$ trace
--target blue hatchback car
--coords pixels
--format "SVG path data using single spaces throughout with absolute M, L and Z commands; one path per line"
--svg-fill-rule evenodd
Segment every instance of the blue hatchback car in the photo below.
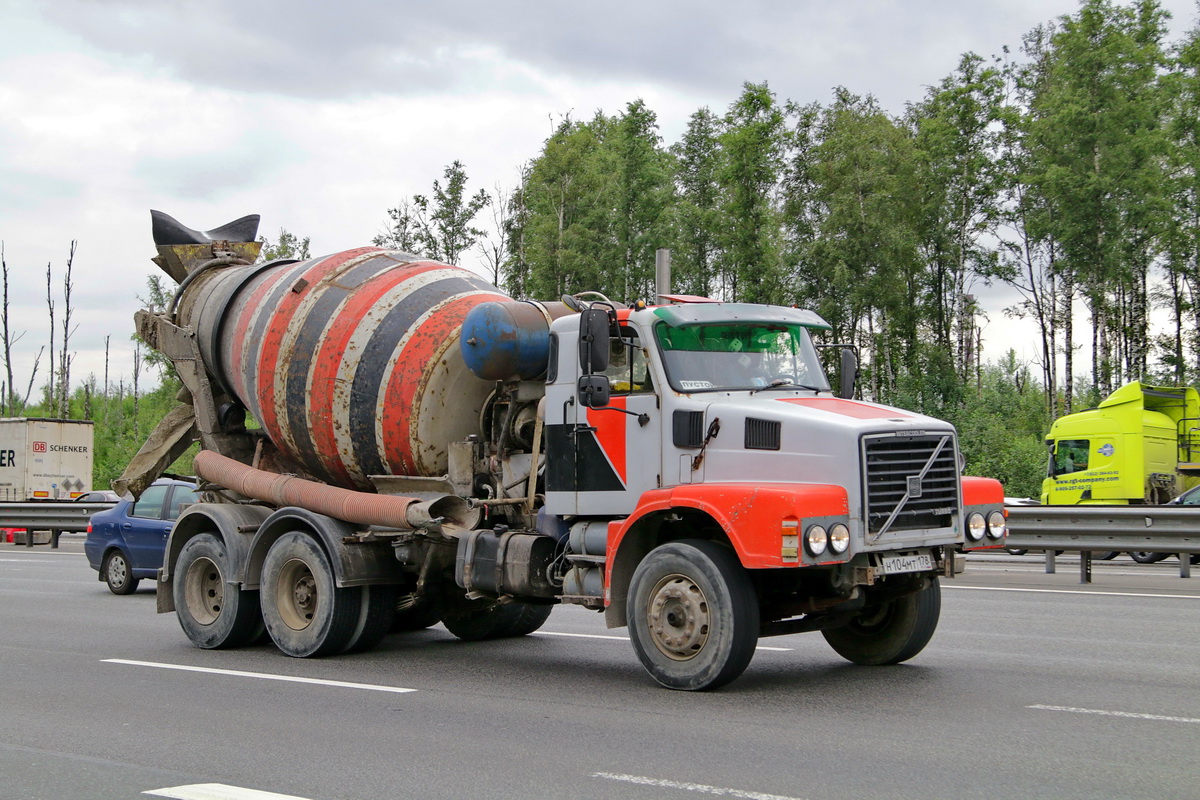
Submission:
M 187 505 L 198 502 L 195 483 L 172 479 L 158 479 L 135 502 L 120 500 L 115 507 L 91 515 L 84 547 L 88 562 L 115 595 L 132 594 L 142 578 L 154 578 L 162 564 L 167 539 L 174 522 Z

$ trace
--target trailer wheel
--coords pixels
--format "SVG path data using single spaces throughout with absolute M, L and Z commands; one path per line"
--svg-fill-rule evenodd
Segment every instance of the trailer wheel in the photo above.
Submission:
M 915 656 L 927 645 L 936 629 L 940 615 L 940 584 L 935 577 L 927 587 L 915 593 L 872 605 L 844 626 L 822 630 L 824 637 L 837 653 L 853 663 L 874 666 L 897 664 Z
M 323 550 L 313 539 L 304 533 L 294 531 L 283 535 L 273 543 L 265 558 L 262 571 L 261 598 L 262 616 L 271 639 L 282 653 L 295 657 L 314 657 L 342 652 L 356 642 L 356 635 L 361 635 L 360 623 L 363 619 L 363 599 L 359 588 L 336 588 L 332 568 Z
M 461 640 L 470 641 L 525 636 L 537 630 L 545 623 L 553 609 L 553 604 L 533 604 L 516 601 L 502 604 L 491 601 L 473 601 L 469 604 L 446 612 L 442 621 L 447 630 Z
M 253 643 L 262 638 L 263 628 L 257 591 L 241 591 L 228 582 L 230 568 L 227 550 L 222 540 L 211 534 L 200 534 L 188 540 L 183 546 L 176 564 L 173 594 L 177 618 L 184 632 L 195 645 L 204 649 L 231 648 Z
M 659 683 L 668 688 L 693 691 L 716 688 L 734 680 L 746 669 L 754 653 L 760 625 L 758 599 L 747 574 L 732 551 L 709 541 L 687 540 L 668 543 L 651 551 L 636 568 L 630 585 L 627 620 L 636 654 L 647 671 Z
M 428 598 L 417 599 L 417 595 L 413 593 L 398 596 L 396 603 L 394 616 L 391 627 L 391 632 L 402 632 L 422 630 L 430 627 L 442 621 L 443 612 L 440 604 Z
M 105 557 L 102 566 L 102 572 L 105 581 L 111 592 L 117 595 L 128 595 L 135 591 L 139 583 L 140 579 L 133 576 L 131 567 L 124 553 L 114 548 Z

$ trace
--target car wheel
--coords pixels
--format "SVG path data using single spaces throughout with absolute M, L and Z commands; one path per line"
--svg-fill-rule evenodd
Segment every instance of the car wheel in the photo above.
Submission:
M 177 618 L 183 631 L 196 646 L 205 649 L 232 648 L 255 643 L 262 638 L 263 626 L 257 591 L 240 590 L 230 582 L 229 559 L 225 543 L 213 534 L 200 534 L 188 540 L 182 548 L 174 569 L 172 588 Z
M 1167 553 L 1144 551 L 1130 551 L 1131 558 L 1136 562 L 1142 564 L 1147 564 L 1156 563 L 1169 557 Z
M 668 688 L 691 691 L 717 688 L 735 679 L 748 667 L 758 641 L 760 613 L 757 595 L 747 573 L 732 551 L 713 542 L 701 540 L 684 540 L 657 546 L 638 564 L 631 582 L 626 616 L 635 652 L 648 673 L 660 684 Z
M 111 592 L 117 595 L 128 595 L 135 591 L 141 579 L 134 576 L 128 560 L 122 551 L 114 549 L 106 555 L 102 567 L 102 571 L 107 585 Z
M 940 584 L 935 577 L 927 587 L 918 592 L 872 605 L 844 626 L 822 630 L 824 637 L 837 653 L 853 663 L 874 666 L 897 664 L 915 656 L 927 645 L 937 627 L 940 615 Z

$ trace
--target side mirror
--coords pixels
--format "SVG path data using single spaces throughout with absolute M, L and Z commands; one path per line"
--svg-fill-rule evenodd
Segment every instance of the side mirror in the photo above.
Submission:
M 611 394 L 611 386 L 607 375 L 584 375 L 578 381 L 578 392 L 580 403 L 587 408 L 601 408 L 609 405 Z
M 581 312 L 580 329 L 580 361 L 582 373 L 588 375 L 605 371 L 609 364 L 609 345 L 610 323 L 608 311 L 603 308 L 591 307 Z
M 847 346 L 840 349 L 839 384 L 839 397 L 846 399 L 853 399 L 858 369 L 858 359 L 852 348 Z

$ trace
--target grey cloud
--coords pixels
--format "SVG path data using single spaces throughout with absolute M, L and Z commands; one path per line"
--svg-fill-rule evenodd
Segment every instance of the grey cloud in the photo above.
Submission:
M 40 13 L 98 48 L 151 59 L 186 80 L 238 90 L 322 98 L 380 93 L 398 95 L 486 88 L 470 53 L 485 46 L 540 70 L 580 78 L 651 81 L 732 98 L 743 80 L 768 80 L 783 95 L 800 100 L 823 99 L 836 83 L 881 95 L 886 103 L 918 99 L 919 85 L 934 83 L 953 67 L 957 57 L 947 54 L 947 38 L 958 51 L 998 52 L 1003 45 L 1018 46 L 1021 34 L 1042 18 L 1012 20 L 1011 4 L 1001 0 L 964 4 L 931 0 L 840 2 L 746 0 L 735 7 L 725 2 L 613 2 L 584 4 L 513 2 L 380 3 L 375 0 L 279 3 L 268 0 L 217 0 L 200 4 L 137 0 L 58 0 L 38 6 Z M 1075 3 L 1063 0 L 1061 13 L 1072 11 Z

